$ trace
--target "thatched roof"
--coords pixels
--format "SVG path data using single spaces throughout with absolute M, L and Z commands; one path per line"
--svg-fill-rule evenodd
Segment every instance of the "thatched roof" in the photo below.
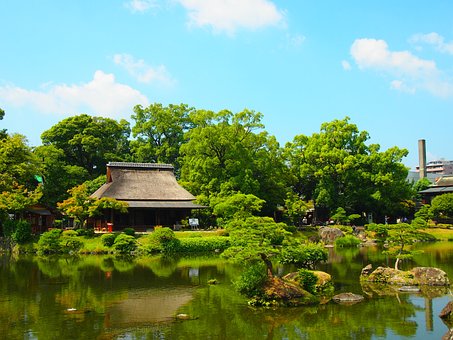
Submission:
M 111 162 L 107 164 L 107 183 L 100 187 L 92 196 L 98 198 L 109 197 L 128 202 L 130 207 L 176 208 L 198 208 L 202 207 L 192 203 L 195 197 L 178 184 L 173 172 L 173 166 L 167 164 L 145 163 L 133 163 Z

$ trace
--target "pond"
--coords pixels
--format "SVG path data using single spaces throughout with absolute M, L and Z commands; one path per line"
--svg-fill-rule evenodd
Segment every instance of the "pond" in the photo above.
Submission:
M 0 338 L 9 339 L 324 339 L 440 339 L 449 329 L 437 315 L 451 298 L 449 288 L 429 290 L 418 294 L 363 290 L 359 282 L 360 270 L 369 263 L 391 265 L 387 258 L 374 248 L 359 248 L 351 250 L 330 250 L 329 262 L 318 268 L 332 274 L 337 292 L 351 292 L 365 295 L 365 301 L 354 305 L 340 305 L 331 301 L 317 306 L 285 308 L 253 308 L 248 306 L 245 299 L 236 293 L 231 282 L 241 273 L 241 267 L 227 263 L 217 256 L 170 258 L 153 257 L 132 259 L 109 256 L 89 256 L 77 258 L 28 257 L 10 258 L 4 256 L 0 258 Z M 453 243 L 438 243 L 423 244 L 424 252 L 405 266 L 433 266 L 441 268 L 453 279 Z M 174 318 L 179 313 L 187 314 L 190 319 L 182 320 Z M 220 284 L 208 285 L 209 279 L 216 279 Z M 287 268 L 278 268 L 283 273 Z

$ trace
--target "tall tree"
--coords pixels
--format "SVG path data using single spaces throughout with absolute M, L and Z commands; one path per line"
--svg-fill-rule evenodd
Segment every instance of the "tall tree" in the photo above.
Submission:
M 300 135 L 295 137 L 293 142 L 286 145 L 286 153 L 288 162 L 293 179 L 293 191 L 305 200 L 313 200 L 317 208 L 325 208 L 327 215 L 339 207 L 343 207 L 348 213 L 359 212 L 372 212 L 382 214 L 396 213 L 399 208 L 398 203 L 410 198 L 410 185 L 406 182 L 407 168 L 400 162 L 407 154 L 407 150 L 394 147 L 383 152 L 379 151 L 380 147 L 376 144 L 366 145 L 369 136 L 366 131 L 359 131 L 356 125 L 349 123 L 349 117 L 342 120 L 336 120 L 322 124 L 320 131 L 309 136 Z
M 190 116 L 194 109 L 185 104 L 163 106 L 162 104 L 155 103 L 145 108 L 140 105 L 135 106 L 132 118 L 135 122 L 132 131 L 135 140 L 131 142 L 131 149 L 134 161 L 143 162 L 155 162 L 172 164 L 175 168 L 176 173 L 179 174 L 179 155 L 180 147 L 184 141 L 184 133 L 188 131 L 191 126 Z
M 117 161 L 124 160 L 128 157 L 130 128 L 129 124 L 125 119 L 118 122 L 110 118 L 94 117 L 84 114 L 79 115 L 67 118 L 58 123 L 48 130 L 41 134 L 41 138 L 44 145 L 53 145 L 57 148 L 63 150 L 66 164 L 78 166 L 84 168 L 92 178 L 96 177 L 101 174 L 105 173 L 106 165 L 107 161 Z
M 181 182 L 194 194 L 208 197 L 221 193 L 225 196 L 230 193 L 252 194 L 266 201 L 264 211 L 269 214 L 273 212 L 278 204 L 282 203 L 286 194 L 286 186 L 283 160 L 280 147 L 275 138 L 262 131 L 264 127 L 261 122 L 262 114 L 247 109 L 235 114 L 226 110 L 217 113 L 200 110 L 192 114 L 191 118 L 195 127 L 186 133 L 187 142 L 181 146 L 181 153 L 183 162 L 181 174 Z

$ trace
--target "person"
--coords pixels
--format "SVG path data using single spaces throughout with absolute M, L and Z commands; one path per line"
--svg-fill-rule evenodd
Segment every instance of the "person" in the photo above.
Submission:
M 385 223 L 387 226 L 389 218 L 386 214 L 385 216 Z

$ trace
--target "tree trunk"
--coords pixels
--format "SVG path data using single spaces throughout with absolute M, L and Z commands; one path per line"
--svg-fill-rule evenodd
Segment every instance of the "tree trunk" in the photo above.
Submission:
M 273 276 L 273 268 L 272 263 L 269 259 L 265 254 L 261 253 L 260 255 L 262 260 L 263 260 L 267 268 L 267 274 L 269 278 L 272 278 Z

